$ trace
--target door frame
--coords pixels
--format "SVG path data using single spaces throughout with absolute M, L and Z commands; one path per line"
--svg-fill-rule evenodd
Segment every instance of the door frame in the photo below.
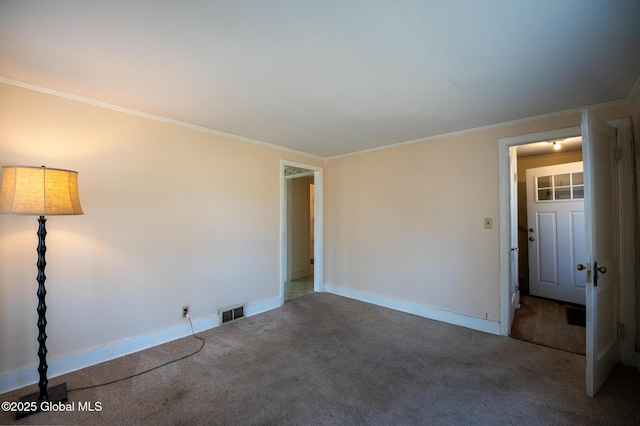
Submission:
M 509 152 L 510 148 L 546 140 L 559 139 L 581 135 L 581 126 L 565 128 L 522 135 L 512 137 L 500 138 L 498 142 L 499 184 L 500 238 L 500 334 L 508 337 L 513 320 L 513 312 L 510 312 L 510 296 L 511 292 L 510 281 L 510 214 L 511 210 L 510 195 L 511 186 Z M 624 364 L 636 366 L 635 339 L 636 332 L 635 303 L 636 298 L 635 265 L 635 246 L 633 233 L 620 233 L 621 290 L 620 313 L 621 321 L 625 326 L 625 335 L 621 340 L 621 359 Z M 633 151 L 630 122 L 630 118 L 608 121 L 609 125 L 617 129 L 617 136 L 622 154 L 621 159 L 618 163 L 618 176 L 619 216 L 621 229 L 635 229 L 635 212 L 633 200 Z
M 314 292 L 324 292 L 323 273 L 323 180 L 323 168 L 293 161 L 287 160 L 280 160 L 280 249 L 279 294 L 280 306 L 284 305 L 284 283 L 287 275 L 288 261 L 288 240 L 287 225 L 288 221 L 287 206 L 287 178 L 284 173 L 286 166 L 293 167 L 309 170 L 313 173 L 314 179 L 314 205 L 313 209 L 314 213 Z

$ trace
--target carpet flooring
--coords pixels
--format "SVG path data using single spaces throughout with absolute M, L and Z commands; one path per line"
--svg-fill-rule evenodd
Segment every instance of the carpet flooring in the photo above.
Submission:
M 619 366 L 594 399 L 585 395 L 585 357 L 577 355 L 438 322 L 326 293 L 311 293 L 291 300 L 278 309 L 229 323 L 199 334 L 206 342 L 202 350 L 194 356 L 130 379 L 106 386 L 69 392 L 69 401 L 76 403 L 75 411 L 39 413 L 21 420 L 18 424 L 291 425 L 486 425 L 506 424 L 523 425 L 640 425 L 640 373 L 634 368 Z M 51 386 L 65 381 L 70 390 L 101 383 L 148 369 L 197 350 L 201 343 L 191 336 L 52 379 Z M 0 396 L 0 401 L 15 401 L 22 395 L 36 390 L 35 385 Z M 80 412 L 77 405 L 82 402 L 101 403 L 101 411 Z M 0 423 L 14 423 L 13 414 L 0 411 Z

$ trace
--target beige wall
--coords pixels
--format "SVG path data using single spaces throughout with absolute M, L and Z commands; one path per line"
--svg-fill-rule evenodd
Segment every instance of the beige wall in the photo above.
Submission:
M 217 314 L 219 308 L 242 302 L 252 305 L 279 297 L 280 159 L 284 159 L 322 166 L 322 160 L 260 145 L 256 145 L 0 83 L 0 165 L 40 165 L 78 170 L 83 216 L 49 216 L 47 223 L 47 344 L 50 360 L 184 324 L 180 315 L 181 305 L 190 305 L 193 320 Z M 3 374 L 37 363 L 36 265 L 37 217 L 0 216 L 0 382 Z
M 325 170 L 325 283 L 350 290 L 369 293 L 480 319 L 500 321 L 498 146 L 500 138 L 580 125 L 580 113 L 569 115 L 438 139 L 416 144 L 327 160 Z M 622 106 L 595 111 L 604 120 L 629 116 L 628 107 Z M 487 230 L 483 226 L 485 216 L 493 219 L 493 229 Z
M 519 271 L 522 292 L 528 292 L 529 288 L 528 265 L 528 228 L 526 178 L 526 170 L 532 168 L 582 161 L 582 151 L 571 152 L 537 156 L 518 158 L 517 167 L 518 191 L 518 225 L 519 223 L 518 244 L 519 250 L 518 255 Z

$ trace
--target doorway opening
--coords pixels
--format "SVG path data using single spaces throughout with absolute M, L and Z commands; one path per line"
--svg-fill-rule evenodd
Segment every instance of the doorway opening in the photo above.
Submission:
M 529 143 L 515 147 L 517 163 L 517 202 L 518 260 L 519 306 L 515 313 L 510 332 L 511 337 L 541 345 L 585 356 L 586 345 L 585 272 L 576 270 L 576 263 L 584 263 L 584 201 L 582 173 L 582 141 L 580 136 Z
M 313 292 L 322 292 L 322 231 L 323 221 L 322 208 L 323 194 L 322 169 L 314 166 L 283 160 L 281 164 L 281 251 L 280 274 L 280 294 L 281 304 L 288 300 Z
M 314 180 L 313 172 L 305 169 L 285 167 L 287 199 L 287 267 L 284 285 L 284 298 L 285 302 L 294 298 L 310 293 L 314 291 L 314 281 L 313 224 L 314 220 L 313 203 Z

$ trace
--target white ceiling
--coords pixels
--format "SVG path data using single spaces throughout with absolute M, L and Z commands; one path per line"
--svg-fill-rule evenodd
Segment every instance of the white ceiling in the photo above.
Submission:
M 319 156 L 328 157 L 594 105 L 630 99 L 640 77 L 640 1 L 636 0 L 335 0 L 120 0 L 98 1 L 74 0 L 0 0 L 0 77 L 93 100 Z

